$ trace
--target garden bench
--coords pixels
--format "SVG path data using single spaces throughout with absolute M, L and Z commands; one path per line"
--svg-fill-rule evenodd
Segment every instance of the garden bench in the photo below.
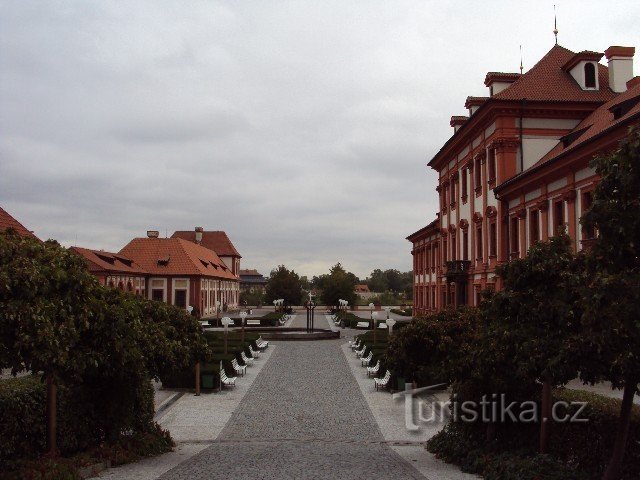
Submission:
M 378 372 L 380 368 L 381 364 L 379 359 L 374 366 L 367 367 L 367 373 L 368 377 L 370 377 L 375 376 Z
M 361 358 L 364 354 L 366 350 L 366 345 L 363 345 L 360 350 L 356 350 L 356 357 Z
M 248 366 L 254 363 L 254 358 L 248 357 L 244 351 L 241 352 L 241 357 L 244 363 Z
M 234 358 L 231 362 L 232 367 L 234 368 L 235 372 L 241 376 L 243 377 L 246 372 L 246 365 L 240 365 L 237 360 L 237 359 Z
M 269 342 L 264 340 L 260 337 L 256 340 L 256 343 L 257 347 L 261 350 L 263 350 L 267 348 L 269 344 Z
M 349 341 L 349 346 L 350 344 L 351 349 L 355 351 L 357 349 L 361 346 L 361 341 L 360 339 L 356 339 L 352 341 Z
M 238 377 L 228 377 L 224 369 L 220 369 L 220 375 L 221 381 L 223 386 L 235 386 L 235 382 L 237 378 Z
M 368 366 L 370 362 L 373 358 L 373 354 L 372 351 L 370 351 L 368 356 L 366 357 L 362 357 L 361 360 L 362 366 Z
M 246 321 L 246 325 L 249 326 L 249 325 L 256 326 L 260 326 L 261 322 L 260 319 L 249 319 L 247 320 Z
M 374 378 L 374 382 L 375 384 L 376 390 L 388 388 L 390 382 L 391 374 L 389 370 L 387 370 L 383 378 Z

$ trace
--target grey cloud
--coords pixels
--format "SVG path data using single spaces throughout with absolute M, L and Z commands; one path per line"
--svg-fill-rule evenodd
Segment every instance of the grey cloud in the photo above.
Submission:
M 99 2 L 70 1 L 54 4 L 25 0 L 0 5 L 0 204 L 40 235 L 90 247 L 117 249 L 149 228 L 170 232 L 199 226 L 227 230 L 244 257 L 243 264 L 267 272 L 280 262 L 308 275 L 321 273 L 337 261 L 362 276 L 376 267 L 410 269 L 411 258 L 405 236 L 425 225 L 437 211 L 436 176 L 427 170 L 426 163 L 450 135 L 449 116 L 462 113 L 466 95 L 485 95 L 484 76 L 488 70 L 515 70 L 519 63 L 519 43 L 524 45 L 526 68 L 552 46 L 550 11 L 503 0 L 489 4 L 411 0 L 362 2 L 177 1 Z M 640 6 L 624 1 L 603 23 L 600 3 L 571 0 L 561 10 L 575 13 L 580 22 L 560 22 L 561 42 L 571 49 L 601 51 L 611 44 L 638 45 L 637 31 L 628 19 L 638 17 Z

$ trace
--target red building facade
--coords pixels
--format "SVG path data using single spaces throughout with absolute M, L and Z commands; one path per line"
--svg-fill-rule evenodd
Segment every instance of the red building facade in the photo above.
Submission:
M 640 116 L 640 82 L 632 74 L 633 47 L 611 47 L 605 51 L 608 67 L 598 63 L 604 54 L 587 51 L 575 53 L 556 45 L 526 74 L 489 72 L 485 79 L 490 97 L 468 97 L 465 105 L 470 115 L 451 117 L 453 135 L 427 165 L 438 172 L 439 211 L 434 221 L 407 237 L 412 244 L 414 279 L 414 306 L 416 314 L 426 314 L 449 306 L 478 304 L 482 289 L 501 288 L 494 269 L 498 264 L 524 255 L 533 242 L 546 239 L 563 227 L 574 240 L 574 248 L 579 251 L 594 234 L 580 228 L 579 219 L 590 205 L 592 189 L 597 181 L 595 173 L 588 165 L 594 155 L 612 150 Z

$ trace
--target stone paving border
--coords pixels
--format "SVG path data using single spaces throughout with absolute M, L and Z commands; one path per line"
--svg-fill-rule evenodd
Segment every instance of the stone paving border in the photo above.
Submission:
M 191 391 L 184 394 L 162 414 L 159 424 L 169 431 L 177 445 L 173 452 L 145 459 L 138 462 L 106 470 L 100 474 L 99 478 L 118 480 L 154 480 L 181 463 L 191 458 L 208 447 L 219 435 L 271 356 L 277 346 L 271 344 L 247 370 L 246 376 L 237 379 L 235 388 L 213 393 L 204 393 L 197 397 Z

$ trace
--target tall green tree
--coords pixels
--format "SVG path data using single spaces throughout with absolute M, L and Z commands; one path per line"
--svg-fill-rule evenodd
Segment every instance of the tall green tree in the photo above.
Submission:
M 604 475 L 603 480 L 613 480 L 619 478 L 627 442 L 633 397 L 637 393 L 640 380 L 640 128 L 635 126 L 613 155 L 596 157 L 592 164 L 601 179 L 594 191 L 592 206 L 583 219 L 583 226 L 598 231 L 598 236 L 588 255 L 587 268 L 590 283 L 585 291 L 583 324 L 585 343 L 585 364 L 580 373 L 584 381 L 593 382 L 604 379 L 611 381 L 614 387 L 624 389 L 618 428 L 611 459 Z
M 41 242 L 35 239 L 22 237 L 11 231 L 0 233 L 0 366 L 11 369 L 14 374 L 20 371 L 44 372 L 47 383 L 47 444 L 50 455 L 56 455 L 56 386 L 60 380 L 75 377 L 83 370 L 90 359 L 76 354 L 82 333 L 87 330 L 93 319 L 92 303 L 98 283 L 95 277 L 89 273 L 83 260 L 75 254 L 61 247 L 54 241 Z
M 367 284 L 371 292 L 379 292 L 381 293 L 387 291 L 389 288 L 388 280 L 384 272 L 380 269 L 374 269 L 371 274 L 367 280 Z
M 126 429 L 143 430 L 153 425 L 153 400 L 150 378 L 158 378 L 162 372 L 193 365 L 208 354 L 208 348 L 198 321 L 181 310 L 163 303 L 150 301 L 120 291 L 103 288 L 88 270 L 83 258 L 51 241 L 44 243 L 9 232 L 0 234 L 0 367 L 12 369 L 13 373 L 20 371 L 43 372 L 47 382 L 47 448 L 51 455 L 56 454 L 56 389 L 61 384 L 93 393 L 87 397 L 95 414 L 91 421 L 102 424 L 95 435 L 114 438 Z
M 345 270 L 340 263 L 338 263 L 332 267 L 329 275 L 325 280 L 321 298 L 323 303 L 327 305 L 338 305 L 338 300 L 340 299 L 347 300 L 350 304 L 354 304 L 356 299 L 355 288 L 355 282 L 353 275 L 349 275 Z
M 524 258 L 513 260 L 496 268 L 496 272 L 503 281 L 503 289 L 495 294 L 483 307 L 498 329 L 509 332 L 509 341 L 518 346 L 513 361 L 521 376 L 542 383 L 542 415 L 540 435 L 540 452 L 546 453 L 548 446 L 551 418 L 551 393 L 553 387 L 565 384 L 578 375 L 579 361 L 575 347 L 580 329 L 581 313 L 579 309 L 580 287 L 582 279 L 580 263 L 573 254 L 570 237 L 563 232 L 545 242 L 538 242 L 531 247 Z
M 270 277 L 266 287 L 266 291 L 265 295 L 267 304 L 277 299 L 283 299 L 287 305 L 298 305 L 302 303 L 303 293 L 300 277 L 294 270 L 288 270 L 284 265 L 280 265 L 277 269 L 271 271 Z

